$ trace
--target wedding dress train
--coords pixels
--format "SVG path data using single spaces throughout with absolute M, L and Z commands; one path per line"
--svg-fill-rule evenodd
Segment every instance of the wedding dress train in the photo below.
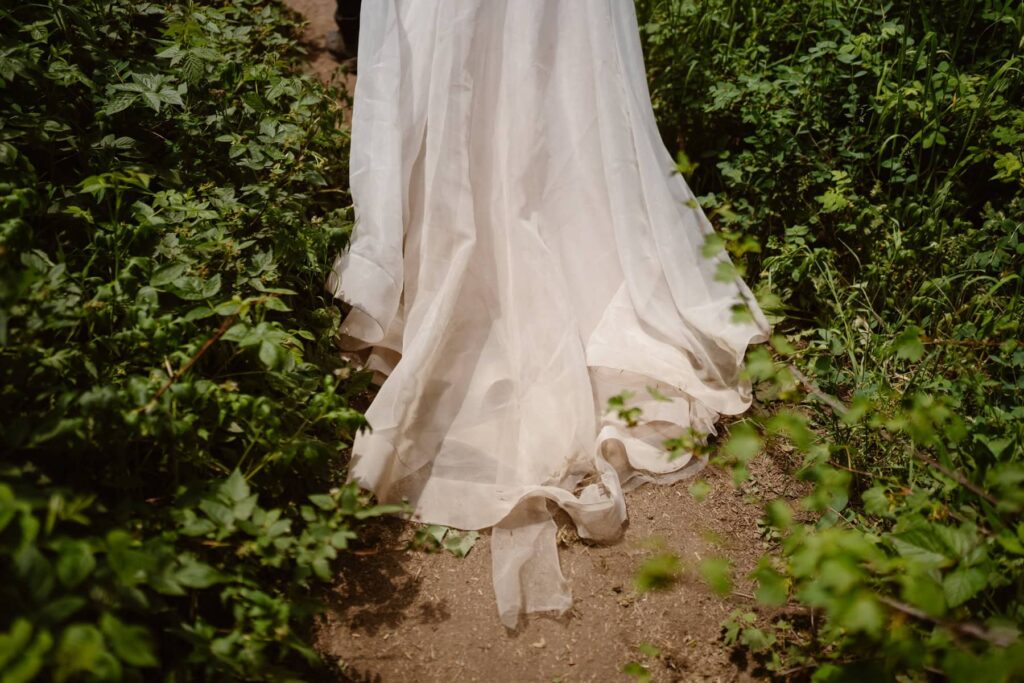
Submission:
M 353 305 L 341 331 L 350 349 L 366 349 L 366 365 L 387 376 L 366 415 L 372 428 L 355 439 L 349 476 L 386 502 L 409 501 L 415 519 L 462 529 L 492 528 L 493 577 L 500 618 L 511 628 L 522 612 L 566 610 L 572 599 L 558 563 L 553 505 L 568 512 L 582 537 L 608 541 L 620 536 L 626 518 L 623 491 L 643 482 L 668 482 L 694 474 L 705 462 L 693 456 L 669 459 L 663 441 L 688 432 L 712 433 L 719 415 L 741 413 L 751 405 L 750 386 L 740 375 L 745 348 L 767 339 L 769 325 L 743 281 L 719 282 L 714 273 L 726 256 L 702 257 L 703 238 L 712 230 L 659 138 L 651 106 L 632 0 L 376 0 L 363 4 L 352 132 L 351 185 L 357 220 L 350 246 L 336 261 L 327 285 L 335 296 Z M 605 410 L 608 398 L 626 391 L 643 414 L 632 427 Z M 753 320 L 734 323 L 732 306 L 746 300 Z

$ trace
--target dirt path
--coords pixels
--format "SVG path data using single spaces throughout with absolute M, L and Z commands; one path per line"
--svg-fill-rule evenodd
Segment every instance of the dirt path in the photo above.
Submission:
M 708 468 L 704 476 L 712 491 L 702 503 L 692 499 L 686 483 L 669 486 L 648 486 L 626 495 L 630 522 L 622 542 L 609 546 L 591 546 L 571 538 L 560 550 L 562 569 L 573 588 L 574 609 L 563 618 L 532 617 L 511 634 L 498 621 L 492 588 L 489 537 L 485 532 L 466 558 L 406 549 L 414 531 L 399 521 L 379 522 L 364 541 L 370 554 L 348 556 L 344 562 L 331 609 L 319 632 L 318 648 L 344 668 L 346 680 L 389 683 L 411 681 L 628 681 L 622 667 L 633 660 L 647 666 L 655 681 L 751 681 L 751 663 L 735 661 L 721 640 L 721 624 L 735 608 L 755 609 L 747 576 L 765 547 L 756 521 L 761 516 L 758 498 L 793 497 L 797 485 L 773 461 L 762 460 L 754 465 L 752 483 L 744 492 L 735 490 L 726 473 Z M 671 590 L 637 594 L 632 580 L 645 558 L 662 551 L 676 552 L 686 566 L 681 579 Z M 711 593 L 697 575 L 696 564 L 708 556 L 725 556 L 734 564 L 736 583 L 733 594 L 722 599 Z M 645 656 L 638 648 L 647 643 L 661 651 L 658 657 Z
M 671 486 L 647 486 L 626 495 L 630 524 L 621 542 L 607 547 L 581 543 L 569 527 L 561 529 L 560 563 L 574 593 L 574 609 L 561 619 L 532 617 L 511 634 L 498 621 L 491 581 L 490 537 L 486 531 L 466 558 L 408 549 L 415 529 L 397 520 L 376 521 L 362 536 L 363 550 L 345 557 L 329 611 L 319 626 L 317 646 L 324 655 L 338 663 L 343 681 L 370 682 L 489 681 L 598 681 L 631 680 L 622 670 L 629 661 L 645 665 L 655 681 L 752 681 L 751 664 L 735 658 L 721 642 L 721 623 L 734 609 L 756 610 L 747 576 L 765 547 L 758 524 L 763 500 L 796 496 L 796 483 L 785 471 L 784 458 L 755 462 L 750 483 L 737 491 L 725 473 L 709 467 L 703 475 L 712 492 L 700 503 L 688 493 L 689 481 Z M 305 39 L 310 50 L 310 71 L 318 77 L 351 90 L 355 80 L 341 73 L 323 46 L 323 36 L 333 28 L 333 0 L 284 0 L 308 19 Z M 644 559 L 661 552 L 676 553 L 685 567 L 681 578 L 670 590 L 638 594 L 633 580 Z M 697 576 L 696 566 L 708 556 L 722 556 L 732 561 L 736 583 L 732 595 L 720 599 Z M 651 644 L 659 655 L 644 654 L 639 647 Z
M 308 71 L 326 83 L 343 86 L 348 92 L 352 92 L 354 78 L 350 75 L 342 73 L 333 57 L 325 48 L 324 38 L 328 32 L 336 29 L 333 17 L 335 6 L 334 0 L 283 0 L 285 5 L 302 15 L 308 22 L 302 39 L 309 52 L 309 64 Z

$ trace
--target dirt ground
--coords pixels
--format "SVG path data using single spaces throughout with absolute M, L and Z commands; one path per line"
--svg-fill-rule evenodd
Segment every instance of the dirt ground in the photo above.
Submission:
M 621 669 L 629 662 L 639 662 L 651 672 L 653 681 L 755 681 L 754 666 L 722 644 L 721 624 L 734 609 L 756 610 L 749 581 L 745 579 L 766 547 L 756 520 L 761 516 L 759 499 L 794 498 L 797 485 L 778 460 L 760 459 L 752 468 L 753 477 L 743 490 L 735 490 L 727 474 L 711 467 L 703 475 L 712 492 L 700 503 L 689 494 L 687 481 L 669 486 L 646 486 L 626 495 L 630 522 L 621 542 L 607 546 L 587 545 L 572 537 L 560 549 L 561 568 L 572 586 L 575 607 L 562 618 L 536 616 L 525 620 L 515 632 L 509 632 L 499 623 L 491 583 L 490 539 L 486 531 L 466 558 L 407 549 L 414 530 L 398 520 L 378 522 L 364 540 L 368 551 L 345 558 L 329 615 L 322 621 L 317 644 L 322 653 L 339 664 L 343 680 L 358 682 L 453 681 L 529 681 L 568 682 L 631 680 Z M 644 559 L 664 550 L 678 554 L 685 566 L 681 579 L 669 590 L 638 594 L 632 581 Z M 696 573 L 698 562 L 709 556 L 727 557 L 734 565 L 734 593 L 724 598 L 713 595 Z M 662 653 L 656 657 L 644 655 L 639 648 L 651 644 Z
M 621 542 L 607 546 L 586 545 L 568 528 L 561 529 L 560 563 L 574 593 L 574 608 L 562 618 L 531 617 L 510 633 L 499 623 L 491 581 L 490 535 L 485 531 L 467 557 L 460 559 L 446 552 L 429 553 L 408 548 L 415 529 L 397 519 L 375 521 L 361 538 L 362 549 L 346 556 L 331 601 L 331 608 L 318 627 L 317 648 L 337 665 L 341 682 L 524 681 L 570 682 L 632 680 L 622 669 L 630 661 L 647 667 L 653 681 L 756 681 L 753 664 L 723 645 L 721 624 L 734 609 L 756 610 L 748 575 L 767 546 L 758 524 L 764 500 L 796 497 L 798 491 L 784 456 L 755 461 L 750 481 L 737 491 L 726 473 L 709 467 L 702 475 L 712 491 L 701 503 L 689 494 L 690 481 L 668 486 L 646 486 L 626 495 L 630 523 Z M 323 46 L 323 36 L 333 28 L 333 0 L 284 0 L 308 20 L 304 39 L 310 52 L 310 73 L 351 91 L 355 78 L 342 72 Z M 676 553 L 685 564 L 682 577 L 671 589 L 640 594 L 634 588 L 634 575 L 647 557 L 665 551 Z M 735 585 L 731 596 L 714 596 L 699 577 L 696 566 L 707 556 L 725 557 L 733 564 Z
M 284 4 L 303 16 L 307 22 L 303 37 L 303 42 L 309 52 L 309 60 L 308 71 L 324 82 L 346 88 L 351 92 L 354 82 L 354 77 L 340 69 L 336 61 L 325 48 L 325 37 L 328 32 L 336 29 L 333 17 L 335 6 L 334 0 L 284 0 Z

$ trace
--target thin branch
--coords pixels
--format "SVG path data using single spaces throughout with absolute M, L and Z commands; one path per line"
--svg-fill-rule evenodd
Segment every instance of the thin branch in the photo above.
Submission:
M 222 323 L 218 329 L 204 344 L 194 356 L 193 356 L 175 373 L 162 385 L 153 397 L 146 405 L 136 409 L 136 412 L 142 412 L 151 410 L 157 403 L 160 398 L 186 373 L 195 365 L 198 361 L 228 330 L 235 322 L 236 316 L 229 316 Z
M 877 596 L 881 602 L 894 610 L 916 619 L 929 622 L 949 629 L 961 634 L 973 637 L 1000 647 L 1006 647 L 1014 643 L 1018 639 L 1015 635 L 1008 631 L 1004 633 L 994 632 L 981 625 L 971 622 L 950 622 L 936 618 L 913 606 L 885 596 Z
M 870 479 L 875 479 L 875 475 L 870 473 L 835 462 L 829 461 L 830 465 L 857 475 Z
M 1017 641 L 1017 636 L 1012 631 L 998 632 L 990 630 L 979 624 L 972 622 L 963 622 L 943 620 L 932 616 L 920 609 L 890 597 L 876 594 L 877 599 L 891 609 L 918 620 L 941 626 L 959 634 L 972 637 L 1000 647 L 1006 647 Z M 813 622 L 815 610 L 807 605 L 790 602 L 777 609 L 775 614 L 794 614 L 809 615 Z M 734 595 L 746 596 L 733 590 Z
M 913 457 L 934 468 L 993 505 L 999 505 L 999 500 L 987 491 L 972 482 L 963 475 L 948 468 L 932 458 L 920 452 L 916 449 L 911 450 Z M 813 381 L 792 364 L 788 364 L 788 368 L 800 382 L 809 393 L 828 405 L 841 417 L 848 409 L 838 398 L 826 393 L 815 385 Z
M 1000 346 L 1007 341 L 991 340 L 959 339 L 941 339 L 922 336 L 921 343 L 928 345 L 935 345 L 958 346 L 973 348 L 980 348 Z M 1024 340 L 1017 340 L 1017 345 L 1024 345 Z
M 809 393 L 828 405 L 840 416 L 846 413 L 849 409 L 839 399 L 823 391 L 809 378 L 793 364 L 788 364 L 787 368 L 792 372 Z
M 943 465 L 939 462 L 913 448 L 912 454 L 915 458 L 928 465 L 933 467 L 992 504 L 999 505 L 999 500 L 989 493 L 969 480 L 961 474 L 953 471 Z

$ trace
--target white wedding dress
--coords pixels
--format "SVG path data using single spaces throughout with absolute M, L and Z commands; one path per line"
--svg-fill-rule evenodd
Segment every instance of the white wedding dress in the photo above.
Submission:
M 739 414 L 751 405 L 750 384 L 739 377 L 745 348 L 767 339 L 770 326 L 743 281 L 720 282 L 713 275 L 726 256 L 702 257 L 703 238 L 712 230 L 658 136 L 648 90 L 632 0 L 374 0 L 363 3 L 352 129 L 351 184 L 357 219 L 349 249 L 338 257 L 327 284 L 333 295 L 353 305 L 341 331 L 349 349 L 363 349 L 366 364 L 387 377 L 365 415 L 373 430 L 357 435 L 349 476 L 387 502 L 408 501 L 417 520 L 464 529 L 492 528 L 493 578 L 500 618 L 512 628 L 522 612 L 567 610 L 572 597 L 558 564 L 554 507 L 567 511 L 584 538 L 609 541 L 620 537 L 626 518 L 623 491 L 643 482 L 669 482 L 694 474 L 705 463 L 698 457 L 669 458 L 662 443 L 689 430 L 710 434 L 720 414 Z M 606 411 L 607 399 L 628 390 L 643 415 L 633 427 Z M 743 298 L 750 306 L 752 322 L 734 322 L 732 307 Z

